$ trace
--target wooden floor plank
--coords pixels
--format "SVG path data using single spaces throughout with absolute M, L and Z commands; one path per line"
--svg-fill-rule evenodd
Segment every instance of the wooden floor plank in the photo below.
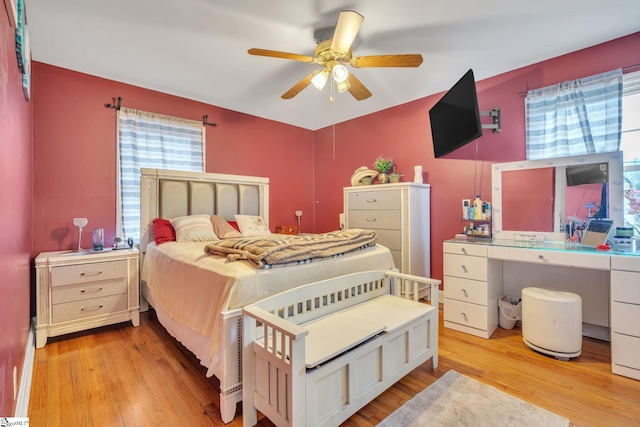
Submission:
M 192 354 L 170 336 L 151 312 L 142 314 L 140 327 L 134 328 L 129 322 L 51 339 L 45 347 L 36 351 L 29 415 L 31 425 L 62 426 L 172 426 L 176 425 L 223 426 L 219 411 L 219 382 L 214 378 L 206 378 L 206 370 Z M 521 330 L 519 324 L 512 330 L 498 329 L 489 341 L 440 327 L 438 368 L 432 371 L 429 361 L 416 369 L 355 414 L 342 425 L 349 427 L 372 427 L 451 369 L 570 419 L 573 426 L 640 426 L 640 382 L 611 373 L 610 343 L 584 338 L 582 356 L 564 362 L 530 350 L 522 341 Z M 238 415 L 227 427 L 242 426 L 241 405 L 238 405 Z M 258 427 L 274 427 L 269 420 L 259 415 Z

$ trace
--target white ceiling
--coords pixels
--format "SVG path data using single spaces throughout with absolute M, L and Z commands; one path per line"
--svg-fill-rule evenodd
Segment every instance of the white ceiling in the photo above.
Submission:
M 446 90 L 471 67 L 478 80 L 640 31 L 640 3 L 636 0 L 538 0 L 534 1 L 496 0 L 485 2 L 474 0 L 350 0 L 107 0 L 26 0 L 27 16 L 33 60 L 182 97 L 313 130 L 391 107 Z M 318 66 L 294 61 L 248 55 L 247 50 L 254 47 L 314 56 L 313 29 L 335 24 L 341 9 L 355 10 L 366 17 L 352 47 L 355 56 L 403 53 L 421 53 L 425 62 L 417 69 L 393 68 L 351 69 L 373 94 L 368 100 L 356 101 L 347 93 L 337 94 L 333 103 L 329 102 L 330 84 L 321 92 L 311 86 L 289 101 L 279 97 Z

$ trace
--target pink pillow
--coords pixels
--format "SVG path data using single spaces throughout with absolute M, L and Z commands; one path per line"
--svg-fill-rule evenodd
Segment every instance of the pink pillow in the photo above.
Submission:
M 157 218 L 153 220 L 153 230 L 154 240 L 157 245 L 168 242 L 176 240 L 176 236 L 175 231 L 170 221 L 165 219 Z
M 220 239 L 237 238 L 242 237 L 241 233 L 230 225 L 223 217 L 216 215 L 211 215 L 211 220 L 214 230 L 216 234 Z

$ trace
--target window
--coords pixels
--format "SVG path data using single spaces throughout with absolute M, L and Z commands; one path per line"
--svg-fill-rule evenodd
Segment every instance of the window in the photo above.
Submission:
M 622 132 L 620 149 L 624 152 L 624 157 L 625 225 L 634 227 L 636 236 L 640 236 L 640 71 L 625 74 L 623 78 L 622 123 Z
M 118 177 L 116 234 L 125 240 L 131 238 L 138 244 L 140 236 L 140 168 L 151 168 L 204 172 L 205 130 L 201 122 L 120 107 L 118 113 Z

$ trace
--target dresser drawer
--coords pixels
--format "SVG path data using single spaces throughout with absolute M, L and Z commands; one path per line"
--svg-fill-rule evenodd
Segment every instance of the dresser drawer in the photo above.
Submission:
M 51 292 L 52 304 L 58 304 L 66 302 L 78 301 L 112 295 L 126 294 L 128 291 L 127 277 L 121 277 L 116 279 L 101 281 L 82 283 L 78 283 L 70 285 L 53 287 Z
M 444 295 L 445 298 L 486 306 L 488 297 L 487 282 L 460 278 L 451 276 L 445 276 Z
M 380 190 L 376 191 L 348 192 L 348 209 L 351 210 L 391 209 L 398 209 L 401 205 L 401 195 L 400 191 L 386 190 Z
M 547 265 L 556 265 L 606 270 L 610 270 L 610 255 L 605 253 L 600 254 L 592 253 L 548 250 L 532 248 L 524 248 L 502 247 L 493 246 L 488 248 L 488 256 L 491 258 L 502 259 Z
M 483 257 L 487 257 L 487 247 L 483 245 L 470 244 L 460 243 L 444 242 L 443 249 L 444 253 L 447 253 L 463 255 L 470 255 Z
M 444 259 L 444 275 L 476 280 L 483 281 L 487 281 L 487 259 L 482 257 L 467 256 L 451 254 L 445 254 Z
M 376 231 L 377 237 L 377 243 L 378 243 L 392 250 L 402 251 L 402 235 L 400 230 L 389 230 L 381 229 Z
M 615 271 L 614 269 L 611 273 L 611 297 L 612 301 L 624 302 L 636 304 L 640 304 L 640 273 L 625 271 Z
M 612 332 L 635 336 L 636 337 L 640 337 L 640 322 L 638 321 L 640 318 L 640 305 L 614 302 L 611 308 L 611 322 Z
M 127 294 L 120 294 L 87 300 L 70 302 L 61 304 L 56 304 L 52 306 L 52 319 L 53 323 L 59 323 L 112 313 L 120 311 L 124 311 L 128 309 L 128 298 Z
M 444 320 L 480 330 L 487 330 L 488 318 L 487 307 L 458 301 L 445 298 L 444 305 Z
M 394 210 L 353 210 L 355 211 L 349 210 L 348 217 L 348 227 L 351 228 L 374 229 L 383 229 L 400 230 L 402 225 L 401 212 L 398 208 Z
M 64 266 L 53 267 L 51 270 L 51 285 L 56 286 L 106 280 L 118 278 L 128 278 L 127 260 L 114 261 Z

